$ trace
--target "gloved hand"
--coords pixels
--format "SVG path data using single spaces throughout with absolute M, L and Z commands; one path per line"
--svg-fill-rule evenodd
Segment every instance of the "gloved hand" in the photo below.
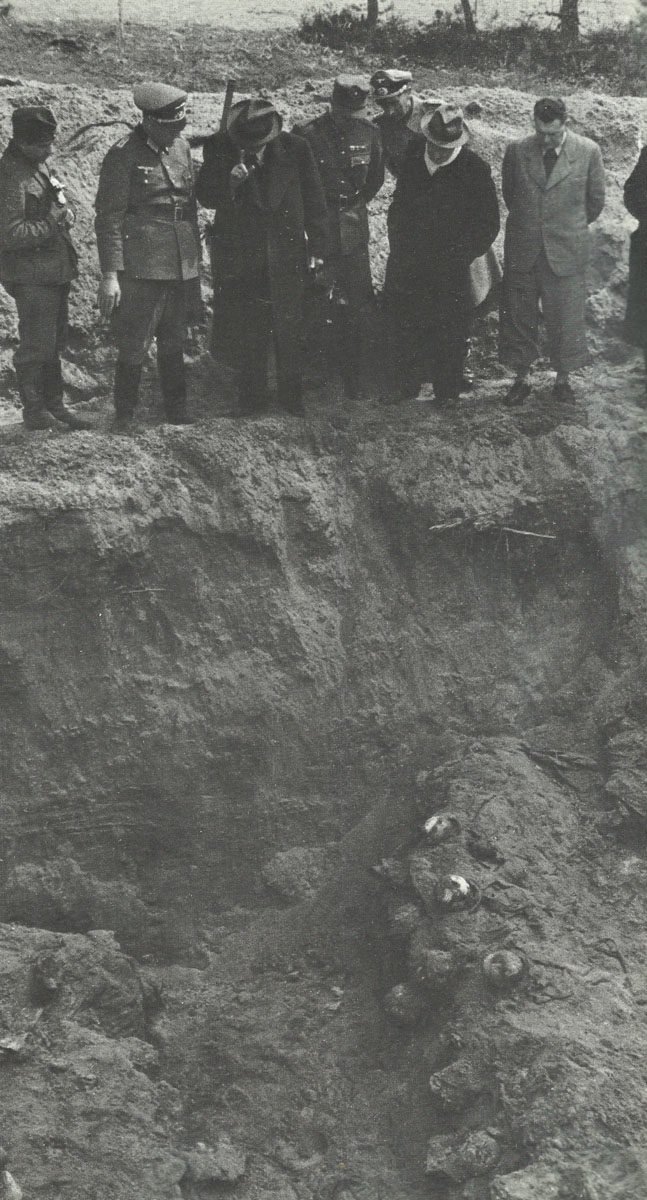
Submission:
M 101 317 L 106 320 L 111 316 L 115 308 L 119 305 L 121 298 L 121 290 L 117 273 L 112 272 L 104 274 L 99 287 L 97 301 Z

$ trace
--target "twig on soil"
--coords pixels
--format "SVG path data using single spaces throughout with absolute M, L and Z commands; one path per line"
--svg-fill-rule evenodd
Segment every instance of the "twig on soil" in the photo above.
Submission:
M 553 534 L 541 533 L 505 526 L 499 526 L 495 524 L 479 524 L 474 526 L 480 531 L 490 531 L 495 530 L 501 533 L 511 534 L 543 540 L 557 540 L 557 535 Z M 443 531 L 471 524 L 476 520 L 473 518 L 456 518 L 458 519 L 428 527 L 428 531 L 432 532 Z
M 134 589 L 118 588 L 114 590 L 119 594 L 124 595 L 144 593 L 161 593 L 166 592 L 167 588 L 155 587 L 143 587 Z
M 467 518 L 462 519 L 458 519 L 448 522 L 430 526 L 428 531 L 442 531 L 458 527 L 467 524 Z
M 531 537 L 546 540 L 557 540 L 557 535 L 540 533 L 504 526 L 501 526 L 502 531 L 522 536 Z

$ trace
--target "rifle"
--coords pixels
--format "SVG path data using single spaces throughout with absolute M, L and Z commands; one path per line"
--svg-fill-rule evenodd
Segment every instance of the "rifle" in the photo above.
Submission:
M 234 80 L 229 79 L 226 84 L 223 108 L 219 124 L 219 132 L 226 132 L 228 118 L 236 88 L 236 84 Z M 207 141 L 211 134 L 197 134 L 192 136 L 188 139 L 191 147 L 194 148 L 201 146 Z

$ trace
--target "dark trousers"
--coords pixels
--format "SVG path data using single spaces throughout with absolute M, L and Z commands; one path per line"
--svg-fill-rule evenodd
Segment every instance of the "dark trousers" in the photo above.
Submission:
M 3 285 L 16 302 L 19 325 L 19 345 L 13 356 L 14 366 L 18 369 L 57 361 L 66 344 L 68 325 L 68 300 L 70 284 L 41 285 L 13 282 Z
M 232 330 L 232 357 L 237 375 L 240 400 L 243 407 L 258 407 L 267 402 L 268 376 L 270 352 L 274 351 L 276 364 L 277 388 L 279 401 L 299 390 L 301 386 L 300 354 L 291 346 L 286 356 L 283 345 L 284 341 L 276 336 L 274 307 L 269 297 L 269 288 L 265 279 L 258 279 L 251 285 L 247 282 L 229 291 L 227 323 Z M 295 327 L 294 337 L 300 341 L 302 334 L 301 327 Z M 217 316 L 214 308 L 214 335 Z
M 165 358 L 181 353 L 187 333 L 188 305 L 191 287 L 195 287 L 194 281 L 133 279 L 122 275 L 120 279 L 121 289 L 121 301 L 113 319 L 113 334 L 117 343 L 119 361 L 126 365 L 136 366 L 142 364 L 153 339 L 157 339 L 158 355 Z
M 458 397 L 463 377 L 470 322 L 470 309 L 464 289 L 456 290 L 438 287 L 436 291 L 423 293 L 390 290 L 385 296 L 385 309 L 389 334 L 389 355 L 392 378 L 391 384 L 394 390 L 415 395 L 424 382 L 432 382 L 436 399 L 440 401 Z

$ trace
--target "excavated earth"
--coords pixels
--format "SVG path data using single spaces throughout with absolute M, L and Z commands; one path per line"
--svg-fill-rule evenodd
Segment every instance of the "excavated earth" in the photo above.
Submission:
M 126 439 L 109 434 L 111 349 L 96 317 L 91 208 L 98 167 L 115 128 L 85 133 L 57 162 L 77 205 L 83 271 L 75 293 L 66 372 L 71 398 L 96 421 L 93 433 L 26 435 L 20 424 L 10 362 L 16 332 L 9 298 L 0 299 L 1 472 L 0 735 L 0 1134 L 12 1173 L 30 1200 L 200 1200 L 226 1193 L 242 1200 L 487 1200 L 643 1200 L 647 1192 L 646 706 L 647 560 L 647 429 L 642 368 L 620 339 L 628 228 L 620 187 L 636 157 L 645 103 L 585 94 L 572 99 L 575 127 L 599 138 L 609 170 L 609 202 L 596 232 L 589 317 L 594 361 L 577 384 L 577 404 L 557 409 L 543 368 L 532 401 L 517 413 L 500 407 L 505 381 L 495 362 L 495 315 L 482 316 L 476 332 L 477 389 L 452 411 L 437 414 L 428 404 L 383 405 L 378 340 L 370 397 L 351 411 L 315 372 L 304 423 L 276 414 L 252 422 L 228 418 L 231 381 L 204 351 L 204 330 L 191 339 L 189 368 L 198 424 L 185 430 L 161 425 L 152 362 L 139 431 Z M 66 137 L 90 120 L 133 116 L 125 93 L 31 84 L 2 90 L 1 116 L 30 99 L 55 105 Z M 508 91 L 476 89 L 455 98 L 480 102 L 473 140 L 498 171 L 503 144 L 527 129 L 532 98 Z M 327 80 L 275 97 L 288 120 L 313 113 Z M 467 877 L 469 905 L 443 909 L 437 882 L 448 873 Z M 486 954 L 508 950 L 520 967 L 520 979 L 496 982 L 482 968 Z M 193 130 L 216 123 L 222 96 L 195 96 Z M 421 825 L 434 814 L 451 813 L 450 839 L 434 846 Z M 385 193 L 374 209 L 375 277 L 383 269 Z

